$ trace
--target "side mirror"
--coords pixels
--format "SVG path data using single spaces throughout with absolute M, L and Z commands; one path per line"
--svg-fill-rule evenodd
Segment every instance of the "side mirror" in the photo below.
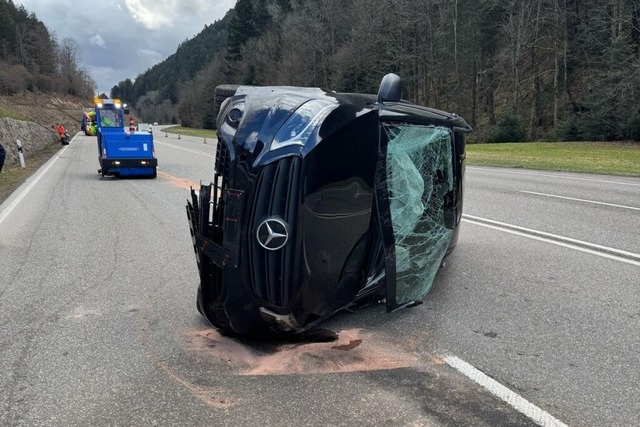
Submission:
M 389 73 L 383 77 L 379 89 L 377 99 L 377 103 L 392 102 L 400 102 L 402 95 L 402 82 L 401 78 L 397 74 Z

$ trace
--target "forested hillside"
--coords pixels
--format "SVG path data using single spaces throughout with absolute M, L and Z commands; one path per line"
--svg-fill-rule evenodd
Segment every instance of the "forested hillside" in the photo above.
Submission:
M 404 81 L 404 97 L 415 102 L 459 113 L 475 127 L 474 138 L 484 141 L 525 140 L 597 140 L 640 139 L 640 3 L 635 0 L 238 0 L 235 8 L 224 19 L 209 26 L 199 35 L 181 45 L 173 56 L 131 81 L 121 82 L 112 92 L 131 90 L 140 112 L 164 113 L 164 120 L 180 120 L 184 126 L 213 127 L 213 87 L 223 83 L 318 86 L 337 91 L 376 92 L 381 77 L 390 71 L 401 75 Z
M 18 7 L 10 0 L 0 0 L 0 95 L 9 95 L 27 90 L 34 92 L 57 92 L 91 99 L 95 92 L 95 83 L 86 70 L 78 66 L 79 47 L 76 41 L 70 38 L 58 40 L 50 33 L 45 25 L 34 14 L 27 11 L 22 5 Z

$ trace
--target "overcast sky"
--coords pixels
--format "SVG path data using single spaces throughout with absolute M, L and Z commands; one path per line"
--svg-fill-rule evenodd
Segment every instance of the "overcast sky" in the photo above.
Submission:
M 222 18 L 235 4 L 236 0 L 92 0 L 85 1 L 72 0 L 13 0 L 16 5 L 22 4 L 30 12 L 34 12 L 41 21 L 54 33 L 59 41 L 66 37 L 70 37 L 76 40 L 81 48 L 79 65 L 87 70 L 96 82 L 99 92 L 108 94 L 113 86 L 127 78 L 133 79 L 137 76 L 174 53 L 181 42 L 198 34 L 204 26 Z

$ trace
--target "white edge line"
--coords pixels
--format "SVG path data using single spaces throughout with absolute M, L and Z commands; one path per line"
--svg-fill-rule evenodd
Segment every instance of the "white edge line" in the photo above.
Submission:
M 63 149 L 59 151 L 56 155 L 45 164 L 34 177 L 32 181 L 19 193 L 16 196 L 5 209 L 0 212 L 0 224 L 4 221 L 17 206 L 27 195 L 39 181 L 53 165 L 61 155 L 65 152 L 69 145 L 66 145 Z M 75 139 L 75 135 L 71 141 L 71 142 Z
M 640 211 L 640 208 L 636 207 L 629 206 L 609 203 L 596 201 L 570 197 L 543 193 L 528 191 L 519 191 L 523 193 L 542 196 L 569 200 L 595 204 L 621 208 Z
M 463 220 L 465 222 L 484 227 L 532 239 L 544 242 L 590 254 L 637 266 L 640 266 L 640 262 L 601 252 L 566 243 L 560 242 L 545 238 L 531 235 L 516 231 L 507 229 L 501 227 L 485 224 L 471 220 Z
M 463 220 L 467 222 L 526 237 L 555 244 L 566 247 L 594 254 L 608 257 L 612 259 L 622 260 L 633 263 L 635 265 L 640 265 L 640 255 L 638 254 L 605 246 L 540 231 L 474 216 L 473 215 L 463 214 Z M 637 262 L 623 258 L 628 257 L 638 260 Z
M 574 180 L 594 182 L 604 183 L 625 185 L 634 186 L 640 186 L 640 183 L 638 183 L 619 181 L 603 180 L 591 178 L 583 178 L 571 176 L 566 175 L 562 173 L 558 173 L 557 175 L 547 173 L 525 172 L 510 170 L 506 168 L 498 168 L 478 166 L 473 166 L 469 165 L 465 168 L 473 170 L 490 170 L 520 175 L 528 175 L 541 176 Z M 577 172 L 574 173 L 578 174 Z
M 478 384 L 503 401 L 541 426 L 546 427 L 567 427 L 567 425 L 550 414 L 483 373 L 468 363 L 454 356 L 446 356 L 442 358 L 447 364 Z

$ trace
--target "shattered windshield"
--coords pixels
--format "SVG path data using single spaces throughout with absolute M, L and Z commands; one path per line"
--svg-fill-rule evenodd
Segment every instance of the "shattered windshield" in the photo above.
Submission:
M 400 305 L 421 299 L 429 290 L 450 242 L 454 230 L 446 227 L 444 217 L 444 205 L 446 195 L 453 190 L 453 183 L 451 131 L 446 127 L 421 126 L 404 123 L 391 123 L 382 125 L 388 139 L 387 156 L 387 183 L 395 247 L 396 277 L 396 304 Z

